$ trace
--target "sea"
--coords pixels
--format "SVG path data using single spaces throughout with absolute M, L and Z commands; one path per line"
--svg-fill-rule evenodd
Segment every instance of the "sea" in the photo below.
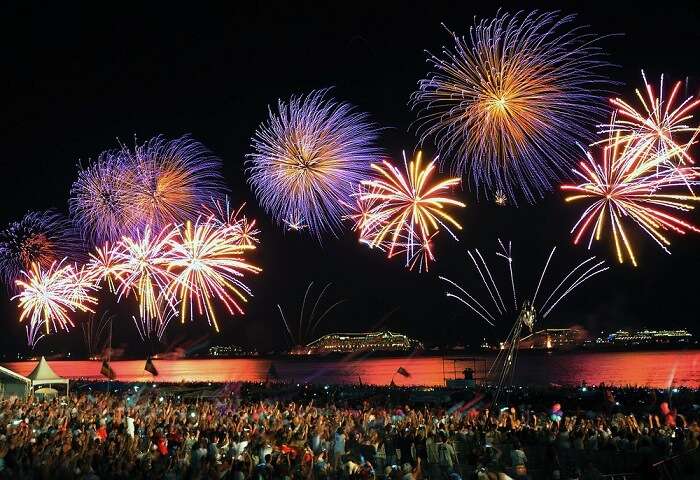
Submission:
M 300 357 L 203 359 L 154 359 L 159 376 L 154 376 L 144 370 L 145 360 L 114 360 L 110 363 L 119 381 L 128 382 L 209 382 L 264 381 L 272 377 L 296 383 L 389 385 L 392 381 L 399 386 L 444 386 L 447 379 L 461 378 L 464 368 L 472 368 L 477 379 L 483 378 L 495 357 L 491 355 L 461 356 L 415 356 L 378 358 L 358 355 L 349 355 L 341 358 Z M 530 386 L 599 384 L 645 386 L 660 388 L 681 387 L 700 388 L 700 350 L 663 351 L 559 353 L 529 352 L 518 355 L 513 384 Z M 79 360 L 49 360 L 49 364 L 58 375 L 74 379 L 106 379 L 100 373 L 101 361 Z M 2 365 L 22 375 L 30 374 L 37 362 L 22 361 L 6 363 Z

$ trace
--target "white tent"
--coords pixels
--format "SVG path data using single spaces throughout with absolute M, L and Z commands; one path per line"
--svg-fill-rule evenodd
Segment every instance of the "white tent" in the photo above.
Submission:
M 31 388 L 32 383 L 30 379 L 0 365 L 0 396 L 6 396 L 15 395 L 23 397 L 27 396 L 28 392 Z
M 34 369 L 27 377 L 31 380 L 33 389 L 34 388 L 39 385 L 58 384 L 66 384 L 66 395 L 69 391 L 69 380 L 58 375 L 52 370 L 45 358 L 43 355 Z

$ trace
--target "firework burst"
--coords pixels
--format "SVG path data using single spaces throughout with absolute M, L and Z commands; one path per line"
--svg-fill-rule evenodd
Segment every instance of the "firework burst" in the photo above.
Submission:
M 583 183 L 562 185 L 561 189 L 571 194 L 564 199 L 568 202 L 585 201 L 589 203 L 572 230 L 575 245 L 587 234 L 589 249 L 594 239 L 600 240 L 606 225 L 610 226 L 618 260 L 622 264 L 627 256 L 636 267 L 637 262 L 630 236 L 625 227 L 625 223 L 634 222 L 668 253 L 670 243 L 665 232 L 669 231 L 682 234 L 688 231 L 700 232 L 698 228 L 680 218 L 675 212 L 686 212 L 695 208 L 692 204 L 700 199 L 692 194 L 680 194 L 675 192 L 700 184 L 698 169 L 686 167 L 663 169 L 658 168 L 669 161 L 669 157 L 676 155 L 684 148 L 680 146 L 650 157 L 645 143 L 634 137 L 623 140 L 623 133 L 618 131 L 611 135 L 607 144 L 603 149 L 601 161 L 595 160 L 590 152 L 587 153 L 587 162 L 582 162 L 574 171 Z
M 405 173 L 387 161 L 371 165 L 376 174 L 376 179 L 362 181 L 364 192 L 360 193 L 359 199 L 365 211 L 360 213 L 362 219 L 359 225 L 360 239 L 371 247 L 379 247 L 386 250 L 389 258 L 400 253 L 406 253 L 407 265 L 411 264 L 416 254 L 426 259 L 433 259 L 432 240 L 441 227 L 445 229 L 456 239 L 456 235 L 450 228 L 462 229 L 461 225 L 447 212 L 447 207 L 466 207 L 464 203 L 449 197 L 447 193 L 454 187 L 460 183 L 460 179 L 454 178 L 433 182 L 432 176 L 436 168 L 435 160 L 423 167 L 421 151 L 417 153 L 416 160 L 407 163 L 404 152 Z
M 131 187 L 133 198 L 133 208 L 142 228 L 147 225 L 156 230 L 160 230 L 171 224 L 177 224 L 199 216 L 201 207 L 211 198 L 217 198 L 225 188 L 221 174 L 221 161 L 200 143 L 187 136 L 172 140 L 157 136 L 130 151 L 124 149 L 124 154 L 128 155 L 130 168 L 134 170 L 134 179 Z
M 74 259 L 79 259 L 82 248 L 82 244 L 78 235 L 69 221 L 57 212 L 50 210 L 38 212 L 29 212 L 21 220 L 10 223 L 4 230 L 0 231 L 0 271 L 7 286 L 11 290 L 15 291 L 15 280 L 20 276 L 22 271 L 29 271 L 34 263 L 38 264 L 44 270 L 48 269 L 52 264 L 65 258 Z
M 667 97 L 664 98 L 664 79 L 662 75 L 657 95 L 654 91 L 654 87 L 647 82 L 646 76 L 642 70 L 646 96 L 636 88 L 635 93 L 641 105 L 642 110 L 636 110 L 631 104 L 620 98 L 614 98 L 609 101 L 615 108 L 615 115 L 610 123 L 603 126 L 602 132 L 614 137 L 623 144 L 633 143 L 644 155 L 665 158 L 671 167 L 695 162 L 688 151 L 695 142 L 700 131 L 700 124 L 693 125 L 693 112 L 700 104 L 700 99 L 695 99 L 691 96 L 676 104 L 682 84 L 676 81 Z M 607 139 L 597 143 L 608 143 Z
M 531 12 L 512 15 L 505 13 L 477 22 L 466 38 L 451 32 L 454 43 L 452 50 L 445 48 L 440 56 L 429 55 L 428 61 L 435 70 L 427 78 L 420 81 L 418 91 L 413 94 L 410 104 L 419 111 L 417 126 L 423 142 L 434 136 L 442 159 L 453 159 L 452 171 L 469 173 L 477 188 L 489 192 L 501 188 L 513 202 L 518 188 L 526 200 L 532 202 L 554 186 L 557 180 L 566 175 L 575 158 L 577 143 L 587 143 L 592 137 L 596 119 L 604 113 L 604 92 L 596 89 L 607 82 L 597 71 L 607 65 L 597 44 L 598 36 L 582 33 L 580 28 L 565 29 L 575 16 L 560 16 L 556 13 Z
M 119 280 L 116 290 L 119 300 L 123 297 L 127 297 L 133 292 L 139 304 L 139 318 L 145 322 L 163 318 L 163 305 L 171 309 L 175 309 L 175 301 L 169 293 L 168 287 L 174 276 L 169 270 L 170 250 L 171 242 L 177 233 L 176 229 L 168 227 L 156 234 L 147 226 L 142 233 L 137 234 L 134 238 L 124 237 L 115 247 L 112 253 L 115 263 L 115 278 Z
M 113 241 L 132 233 L 138 221 L 134 207 L 133 185 L 134 179 L 134 169 L 124 151 L 105 151 L 89 166 L 79 171 L 78 179 L 72 184 L 69 203 L 71 215 L 85 237 L 98 244 L 108 241 Z
M 250 219 L 242 213 L 246 204 L 242 203 L 237 209 L 232 208 L 228 196 L 223 199 L 218 199 L 214 200 L 209 204 L 205 206 L 208 216 L 220 224 L 222 228 L 227 228 L 236 244 L 249 247 L 260 243 L 259 236 L 260 231 L 256 227 L 256 219 Z
M 94 282 L 99 283 L 103 281 L 107 282 L 110 293 L 116 293 L 115 281 L 120 284 L 122 278 L 123 270 L 116 255 L 117 249 L 111 248 L 108 241 L 103 247 L 99 247 L 89 254 L 89 259 L 87 267 Z
M 337 102 L 326 97 L 329 90 L 313 91 L 305 96 L 292 97 L 287 104 L 279 100 L 277 113 L 270 110 L 268 120 L 259 127 L 252 140 L 253 153 L 248 155 L 249 182 L 262 205 L 278 224 L 289 224 L 293 219 L 300 218 L 318 238 L 325 232 L 338 232 L 342 217 L 347 213 L 346 203 L 350 198 L 353 186 L 368 175 L 371 161 L 376 159 L 379 151 L 372 145 L 377 137 L 377 130 L 364 113 L 356 113 L 349 104 Z
M 251 296 L 251 291 L 241 280 L 246 273 L 259 273 L 261 269 L 247 262 L 244 256 L 246 251 L 254 249 L 254 246 L 239 244 L 232 233 L 233 227 L 223 227 L 210 219 L 203 222 L 187 222 L 170 241 L 171 253 L 167 268 L 173 277 L 168 293 L 180 299 L 180 314 L 182 322 L 196 314 L 205 316 L 218 333 L 219 327 L 212 302 L 217 299 L 223 304 L 231 315 L 244 313 L 239 302 L 247 302 L 247 296 Z
M 40 326 L 44 326 L 47 335 L 53 327 L 54 331 L 67 330 L 74 325 L 70 315 L 76 311 L 87 312 L 93 312 L 91 306 L 97 304 L 97 299 L 91 294 L 97 287 L 87 281 L 84 272 L 78 271 L 71 265 L 66 265 L 62 262 L 55 262 L 45 269 L 37 263 L 33 263 L 30 270 L 22 272 L 23 278 L 15 281 L 21 292 L 12 298 L 18 300 L 18 307 L 21 311 L 19 322 L 28 320 L 27 332 L 30 345 L 34 346 L 40 338 Z

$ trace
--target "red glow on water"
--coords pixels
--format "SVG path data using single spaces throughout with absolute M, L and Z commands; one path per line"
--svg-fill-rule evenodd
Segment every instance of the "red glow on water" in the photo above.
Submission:
M 357 383 L 387 385 L 393 380 L 396 385 L 442 385 L 446 377 L 451 378 L 467 367 L 475 368 L 477 377 L 481 376 L 492 358 L 482 356 L 474 362 L 467 360 L 452 361 L 438 357 L 407 357 L 333 360 L 255 359 L 200 359 L 154 360 L 160 376 L 154 377 L 144 370 L 145 360 L 112 361 L 111 365 L 120 381 L 194 382 L 265 381 L 272 363 L 281 379 L 301 383 Z M 663 388 L 673 385 L 700 388 L 700 351 L 666 351 L 662 352 L 623 352 L 520 355 L 516 369 L 515 384 L 579 384 L 583 381 L 589 384 L 639 385 Z M 69 378 L 106 379 L 100 375 L 101 362 L 56 360 L 49 363 L 56 373 Z M 37 362 L 11 362 L 3 365 L 23 375 L 29 374 Z M 410 373 L 410 378 L 397 373 L 400 366 Z

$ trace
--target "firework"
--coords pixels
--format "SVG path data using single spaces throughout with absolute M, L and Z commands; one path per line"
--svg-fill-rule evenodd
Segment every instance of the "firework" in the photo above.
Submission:
M 286 231 L 290 232 L 301 231 L 309 227 L 305 222 L 302 215 L 298 212 L 294 212 L 287 218 L 283 219 L 283 223 L 286 227 Z
M 212 301 L 218 299 L 224 305 L 230 314 L 244 314 L 239 302 L 246 302 L 252 291 L 241 280 L 246 273 L 259 273 L 261 269 L 247 262 L 244 256 L 245 252 L 256 248 L 251 245 L 243 245 L 238 243 L 231 231 L 233 227 L 222 228 L 218 223 L 210 219 L 203 222 L 187 222 L 169 242 L 171 250 L 168 269 L 173 278 L 169 291 L 174 296 L 180 299 L 180 315 L 183 323 L 187 316 L 192 317 L 194 313 L 205 316 L 218 333 L 219 329 Z
M 32 268 L 32 264 L 37 263 L 42 269 L 46 270 L 54 263 L 67 257 L 73 259 L 79 258 L 82 248 L 82 244 L 77 234 L 69 221 L 57 212 L 50 210 L 38 212 L 29 212 L 21 220 L 10 223 L 4 230 L 0 231 L 0 271 L 8 288 L 12 291 L 16 287 L 15 280 L 20 276 L 22 271 L 28 271 Z
M 303 218 L 303 223 L 318 237 L 325 232 L 338 232 L 354 184 L 367 177 L 371 162 L 379 154 L 373 144 L 377 137 L 377 130 L 364 113 L 355 112 L 352 106 L 327 98 L 328 89 L 312 92 L 305 96 L 292 97 L 287 103 L 279 101 L 277 113 L 270 110 L 268 120 L 259 127 L 252 140 L 253 153 L 248 155 L 249 182 L 262 205 L 278 224 L 303 225 L 295 220 Z
M 507 204 L 507 197 L 503 191 L 499 189 L 498 188 L 494 196 L 494 201 L 496 205 L 501 206 L 506 206 Z
M 508 294 L 502 294 L 493 273 L 484 257 L 478 249 L 468 251 L 468 255 L 484 287 L 485 292 L 483 296 L 486 300 L 479 300 L 477 295 L 471 293 L 457 283 L 443 276 L 438 277 L 449 286 L 445 296 L 455 299 L 467 307 L 480 318 L 493 326 L 502 322 L 513 323 L 507 338 L 502 344 L 502 348 L 489 371 L 489 376 L 494 379 L 498 386 L 494 400 L 496 404 L 502 391 L 512 380 L 523 328 L 532 333 L 539 316 L 544 320 L 561 301 L 575 289 L 586 281 L 608 269 L 604 260 L 598 260 L 594 257 L 586 258 L 563 276 L 546 297 L 540 293 L 557 248 L 552 248 L 535 285 L 532 295 L 523 299 L 518 293 L 513 267 L 512 243 L 504 244 L 499 238 L 496 256 L 507 264 L 508 289 L 512 298 L 508 298 Z M 544 297 L 544 301 L 537 300 Z
M 218 199 L 205 206 L 208 216 L 212 218 L 220 224 L 223 228 L 227 228 L 236 244 L 249 247 L 254 246 L 260 242 L 258 237 L 260 232 L 256 227 L 256 219 L 250 219 L 242 213 L 245 207 L 245 203 L 241 204 L 237 209 L 232 209 L 228 196 L 225 196 L 224 200 Z
M 435 68 L 428 78 L 420 81 L 418 91 L 413 94 L 410 104 L 419 110 L 418 129 L 423 142 L 434 136 L 442 159 L 454 159 L 451 170 L 470 174 L 477 188 L 490 192 L 501 188 L 513 202 L 518 188 L 527 201 L 532 202 L 553 186 L 568 170 L 575 158 L 577 143 L 587 143 L 592 137 L 596 119 L 604 113 L 604 92 L 597 89 L 607 83 L 598 70 L 606 65 L 595 35 L 581 33 L 581 28 L 565 29 L 575 16 L 560 17 L 557 13 L 504 13 L 476 23 L 466 38 L 451 32 L 454 43 L 453 50 L 445 48 L 440 56 L 430 55 L 427 61 Z
M 110 247 L 110 243 L 106 242 L 103 247 L 99 247 L 89 254 L 89 259 L 87 267 L 94 282 L 99 283 L 103 281 L 107 282 L 110 293 L 116 293 L 115 281 L 121 282 L 123 270 L 116 255 L 117 250 Z
M 329 283 L 324 286 L 313 305 L 311 312 L 307 312 L 306 308 L 307 300 L 313 289 L 314 282 L 310 282 L 305 292 L 302 303 L 298 321 L 296 325 L 290 325 L 281 307 L 278 303 L 277 307 L 279 311 L 286 330 L 289 336 L 292 347 L 300 348 L 308 344 L 315 335 L 317 329 L 327 315 L 339 305 L 347 300 L 342 299 L 332 304 L 321 313 L 318 309 L 326 292 L 332 284 Z M 304 314 L 308 313 L 308 316 Z
M 405 173 L 387 161 L 372 166 L 377 178 L 361 182 L 366 190 L 358 196 L 361 202 L 378 202 L 365 215 L 361 230 L 363 241 L 372 247 L 385 247 L 389 258 L 399 253 L 407 253 L 407 266 L 416 253 L 416 247 L 423 250 L 429 259 L 433 259 L 432 246 L 432 239 L 442 226 L 456 239 L 451 227 L 461 230 L 461 225 L 446 211 L 447 207 L 465 207 L 465 204 L 447 196 L 448 191 L 461 182 L 457 177 L 433 182 L 432 177 L 436 167 L 435 160 L 423 167 L 421 151 L 414 160 L 407 164 L 404 152 Z
M 646 97 L 636 88 L 635 93 L 642 107 L 639 111 L 623 99 L 617 98 L 610 99 L 616 110 L 612 121 L 603 127 L 602 132 L 610 134 L 624 144 L 632 143 L 646 155 L 663 158 L 669 161 L 671 167 L 695 162 L 689 153 L 689 148 L 695 143 L 700 130 L 700 125 L 693 126 L 693 112 L 700 104 L 700 99 L 694 100 L 692 95 L 676 105 L 682 83 L 676 81 L 667 98 L 664 98 L 664 81 L 662 75 L 657 97 L 642 70 L 642 76 L 645 86 Z M 606 143 L 606 139 L 597 143 Z
M 177 233 L 176 229 L 167 227 L 157 234 L 152 232 L 151 227 L 146 227 L 142 232 L 132 237 L 124 237 L 115 247 L 112 253 L 115 263 L 116 272 L 115 277 L 119 282 L 116 289 L 118 300 L 129 295 L 133 292 L 139 304 L 139 318 L 145 322 L 155 319 L 163 319 L 162 305 L 175 310 L 175 301 L 169 293 L 168 287 L 175 275 L 168 270 L 170 255 L 171 241 Z
M 103 312 L 99 319 L 94 313 L 90 315 L 87 321 L 81 323 L 81 327 L 83 335 L 84 342 L 89 358 L 93 359 L 95 357 L 107 347 L 107 334 L 110 330 L 116 316 L 107 312 Z
M 143 342 L 147 342 L 162 341 L 165 332 L 171 320 L 177 316 L 177 312 L 166 307 L 162 307 L 163 315 L 160 319 L 156 318 L 142 319 L 138 319 L 134 316 L 131 317 Z
M 33 263 L 30 270 L 22 272 L 23 278 L 15 281 L 21 292 L 12 298 L 18 300 L 18 307 L 21 311 L 19 321 L 29 320 L 27 330 L 29 343 L 35 345 L 38 338 L 39 325 L 44 325 L 46 335 L 52 330 L 67 330 L 75 325 L 69 315 L 77 311 L 86 312 L 93 312 L 91 306 L 96 304 L 97 300 L 91 293 L 97 288 L 87 282 L 81 281 L 86 277 L 81 273 L 77 272 L 72 265 L 66 265 L 62 262 L 54 262 L 46 270 L 37 263 Z
M 658 169 L 659 166 L 669 161 L 669 157 L 678 153 L 678 149 L 667 150 L 664 154 L 649 156 L 645 144 L 637 141 L 636 136 L 622 141 L 622 132 L 614 132 L 603 149 L 601 161 L 596 161 L 590 152 L 586 154 L 588 162 L 582 162 L 574 171 L 584 183 L 562 185 L 561 189 L 572 194 L 565 198 L 566 202 L 585 201 L 590 203 L 572 229 L 575 245 L 587 234 L 589 249 L 594 239 L 600 240 L 605 226 L 609 223 L 619 263 L 623 263 L 627 256 L 636 267 L 637 261 L 631 241 L 624 224 L 632 220 L 669 254 L 669 243 L 665 230 L 683 234 L 689 231 L 700 232 L 698 228 L 680 218 L 675 212 L 686 212 L 694 208 L 692 203 L 700 200 L 696 195 L 673 193 L 678 190 L 688 188 L 698 184 L 700 179 L 697 169 L 686 167 L 679 167 L 671 169 Z
M 78 178 L 72 185 L 69 203 L 72 217 L 86 238 L 98 244 L 108 241 L 113 241 L 132 233 L 139 220 L 134 209 L 135 202 L 133 188 L 135 168 L 125 151 L 104 151 L 91 165 L 79 171 Z
M 382 203 L 377 196 L 378 191 L 374 188 L 369 188 L 362 184 L 358 184 L 352 196 L 353 201 L 347 203 L 348 213 L 343 219 L 352 221 L 352 230 L 358 234 L 361 242 L 368 241 L 371 237 L 374 230 L 383 223 L 379 218 L 377 209 Z
M 170 224 L 177 224 L 199 216 L 201 207 L 211 198 L 217 198 L 224 188 L 221 172 L 221 161 L 200 143 L 187 136 L 172 140 L 157 136 L 130 151 L 124 149 L 124 155 L 129 156 L 129 166 L 134 170 L 134 179 L 131 188 L 135 215 L 139 220 L 139 227 L 149 226 L 157 231 Z

